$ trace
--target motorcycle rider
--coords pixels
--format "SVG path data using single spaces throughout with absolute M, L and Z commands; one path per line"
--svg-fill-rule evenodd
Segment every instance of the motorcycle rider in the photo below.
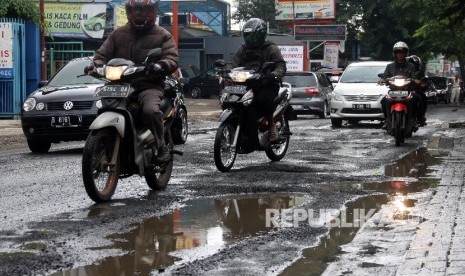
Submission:
M 393 48 L 393 52 L 395 59 L 395 61 L 387 65 L 383 75 L 384 82 L 388 78 L 398 75 L 414 79 L 417 84 L 419 83 L 418 78 L 418 72 L 413 63 L 407 61 L 406 57 L 408 56 L 409 51 L 409 47 L 405 42 L 399 41 L 394 44 Z M 383 111 L 384 117 L 384 124 L 382 129 L 386 129 L 387 127 L 386 123 L 391 105 L 390 101 L 387 100 L 385 95 L 381 101 L 381 106 Z M 414 96 L 408 103 L 408 107 L 412 112 L 414 118 L 417 118 L 417 108 L 418 102 Z
M 278 95 L 280 86 L 279 83 L 286 71 L 286 63 L 283 58 L 280 50 L 276 44 L 270 41 L 265 40 L 268 32 L 267 25 L 262 19 L 256 18 L 250 18 L 244 25 L 242 30 L 245 43 L 236 52 L 232 60 L 232 67 L 244 67 L 257 70 L 266 62 L 273 62 L 277 65 L 273 71 L 263 76 L 263 86 L 260 88 L 254 88 L 255 107 L 259 116 L 263 116 L 267 119 L 269 128 L 269 140 L 271 144 L 279 140 L 276 124 L 273 121 L 273 113 L 276 107 L 273 103 L 274 98 Z
M 164 77 L 174 72 L 178 66 L 178 52 L 172 35 L 165 29 L 155 24 L 157 14 L 158 0 L 125 0 L 125 6 L 128 22 L 127 24 L 114 30 L 96 52 L 93 62 L 96 66 L 102 66 L 110 60 L 114 58 L 121 58 L 130 60 L 137 64 L 142 64 L 146 57 L 149 50 L 156 48 L 162 48 L 162 56 L 159 61 L 147 65 L 148 73 L 147 77 L 142 77 L 132 82 L 132 86 L 139 91 L 138 96 L 138 101 L 141 106 L 143 115 L 143 122 L 146 126 L 153 134 L 155 138 L 153 147 L 157 150 L 157 156 L 154 158 L 160 162 L 167 162 L 170 158 L 170 154 L 164 142 L 163 125 L 163 117 L 160 107 L 161 100 L 163 96 L 164 81 Z M 86 69 L 90 74 L 93 69 L 93 65 Z
M 410 55 L 412 56 L 406 57 L 407 61 L 414 64 L 416 69 L 418 73 L 417 76 L 420 81 L 420 85 L 418 86 L 416 91 L 419 98 L 418 120 L 418 124 L 421 126 L 425 126 L 426 124 L 426 118 L 425 116 L 427 108 L 427 98 L 425 93 L 429 86 L 429 84 L 426 77 L 425 78 L 424 69 L 422 66 L 421 60 L 418 56 L 414 55 Z

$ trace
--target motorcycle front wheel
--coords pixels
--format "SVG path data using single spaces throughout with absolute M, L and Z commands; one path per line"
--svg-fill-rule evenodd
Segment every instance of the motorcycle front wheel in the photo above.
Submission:
M 111 163 L 113 153 L 119 154 L 119 148 L 115 151 L 117 132 L 107 128 L 91 132 L 87 139 L 83 150 L 82 165 L 82 173 L 85 190 L 90 198 L 97 203 L 102 202 L 109 201 L 115 192 L 119 176 L 120 162 L 119 155 L 115 165 Z
M 154 168 L 149 168 L 145 170 L 145 178 L 148 185 L 151 189 L 156 190 L 161 190 L 165 189 L 171 177 L 173 166 L 173 157 L 171 153 L 171 157 L 168 162 L 164 164 L 159 164 L 161 165 Z M 164 133 L 165 144 L 170 152 L 173 150 L 173 143 L 171 134 L 170 130 Z
M 276 125 L 277 129 L 280 137 L 284 137 L 286 139 L 277 144 L 272 144 L 269 148 L 265 150 L 265 152 L 269 159 L 273 161 L 280 161 L 285 155 L 287 151 L 289 144 L 290 139 L 289 130 L 289 124 L 288 119 L 284 117 L 283 115 L 281 119 Z
M 237 152 L 236 147 L 233 147 L 235 133 L 238 126 L 229 121 L 226 121 L 221 124 L 218 129 L 215 137 L 214 146 L 214 158 L 215 164 L 218 170 L 222 172 L 226 172 L 230 171 L 234 164 L 236 158 Z
M 394 127 L 395 146 L 400 146 L 404 141 L 404 129 L 402 128 L 403 122 L 403 114 L 399 112 L 395 112 L 393 115 Z

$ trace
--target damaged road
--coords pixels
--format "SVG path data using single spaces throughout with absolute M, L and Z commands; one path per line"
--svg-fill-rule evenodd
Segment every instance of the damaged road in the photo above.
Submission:
M 136 176 L 120 180 L 112 201 L 104 204 L 95 204 L 86 196 L 81 177 L 81 159 L 83 143 L 68 143 L 54 146 L 49 154 L 35 155 L 22 146 L 0 152 L 0 178 L 2 221 L 0 228 L 0 275 L 40 274 L 55 275 L 101 275 L 103 270 L 113 275 L 122 273 L 145 275 L 161 272 L 177 275 L 218 275 L 321 274 L 332 263 L 339 260 L 340 246 L 350 243 L 361 227 L 329 228 L 327 224 L 341 216 L 336 210 L 376 209 L 376 213 L 392 201 L 392 180 L 400 178 L 406 183 L 399 193 L 416 194 L 407 200 L 422 200 L 414 196 L 435 187 L 439 181 L 437 172 L 441 170 L 441 153 L 432 152 L 425 147 L 450 114 L 444 106 L 429 109 L 428 126 L 421 129 L 401 147 L 395 147 L 392 138 L 379 128 L 379 124 L 369 123 L 333 129 L 329 120 L 306 118 L 290 122 L 292 135 L 288 152 L 281 162 L 270 162 L 262 151 L 245 156 L 239 155 L 231 173 L 219 173 L 213 163 L 213 142 L 217 124 L 213 121 L 196 121 L 192 123 L 189 139 L 185 145 L 177 146 L 185 155 L 176 157 L 172 177 L 166 190 L 159 192 L 150 191 L 143 178 Z M 266 209 L 290 209 L 313 210 L 320 225 L 316 226 L 302 221 L 295 227 L 280 225 L 266 226 Z M 316 251 L 323 257 L 312 259 Z M 370 252 L 377 248 L 369 247 L 364 249 Z M 367 260 L 366 266 L 373 265 Z

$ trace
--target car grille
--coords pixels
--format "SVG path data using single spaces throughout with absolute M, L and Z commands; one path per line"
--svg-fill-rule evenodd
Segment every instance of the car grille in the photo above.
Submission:
M 365 102 L 377 101 L 381 98 L 380 97 L 379 95 L 362 95 L 364 96 L 358 95 L 344 95 L 344 98 L 348 101 Z
M 362 110 L 347 108 L 343 108 L 341 111 L 341 113 L 350 114 L 377 114 L 382 113 L 382 110 L 378 108 L 374 109 L 370 109 Z
M 89 109 L 92 107 L 93 103 L 93 101 L 76 101 L 78 102 L 73 102 L 73 105 L 72 110 L 80 110 Z M 62 101 L 64 102 L 53 102 L 47 103 L 47 110 L 51 111 L 56 110 L 64 110 L 64 103 L 66 102 Z

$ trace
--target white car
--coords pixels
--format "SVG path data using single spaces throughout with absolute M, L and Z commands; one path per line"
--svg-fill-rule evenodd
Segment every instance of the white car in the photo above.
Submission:
M 341 127 L 343 120 L 347 120 L 352 123 L 356 123 L 362 120 L 384 120 L 383 114 L 380 101 L 385 96 L 389 89 L 386 86 L 378 84 L 379 78 L 377 74 L 384 73 L 386 66 L 390 61 L 365 61 L 351 63 L 344 71 L 333 91 L 331 94 L 329 106 L 331 122 L 333 127 Z

